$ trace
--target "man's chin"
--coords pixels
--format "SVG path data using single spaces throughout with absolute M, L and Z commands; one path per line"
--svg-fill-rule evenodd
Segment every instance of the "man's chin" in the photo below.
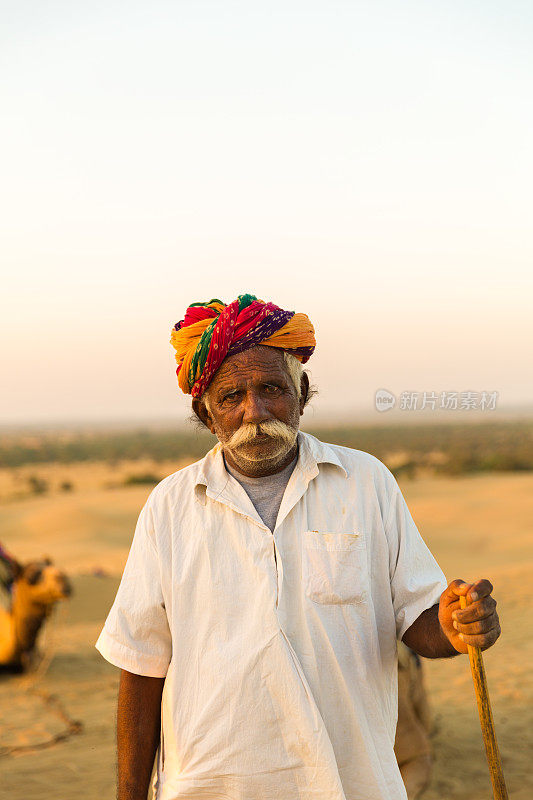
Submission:
M 236 462 L 240 460 L 248 462 L 264 462 L 273 463 L 283 460 L 294 446 L 294 443 L 289 445 L 285 442 L 281 443 L 272 441 L 268 443 L 264 440 L 254 442 L 250 442 L 231 450 L 230 452 Z

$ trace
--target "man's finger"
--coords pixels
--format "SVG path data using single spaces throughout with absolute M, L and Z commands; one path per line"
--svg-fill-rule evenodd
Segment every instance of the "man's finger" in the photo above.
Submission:
M 475 647 L 479 647 L 482 651 L 493 645 L 499 637 L 501 632 L 499 624 L 496 627 L 483 634 L 472 635 L 462 634 L 464 633 L 459 634 L 460 639 L 466 644 Z
M 448 605 L 456 601 L 460 596 L 466 596 L 469 603 L 474 602 L 490 595 L 493 589 L 491 582 L 486 579 L 479 579 L 472 583 L 468 583 L 461 579 L 456 579 L 449 584 L 444 593 Z
M 461 579 L 454 579 L 448 586 L 443 595 L 447 605 L 451 605 L 453 603 L 458 601 L 459 596 L 466 595 L 471 585 L 472 584 L 468 583 Z
M 499 622 L 498 615 L 494 613 L 489 616 L 480 620 L 469 622 L 467 624 L 460 622 L 454 622 L 454 628 L 460 633 L 468 635 L 474 635 L 483 634 L 498 626 Z
M 487 618 L 493 614 L 496 608 L 496 601 L 491 597 L 487 597 L 472 604 L 463 609 L 458 609 L 453 612 L 452 617 L 453 620 L 463 623 L 467 623 L 476 621 Z
M 468 592 L 469 598 L 471 602 L 474 602 L 485 597 L 487 597 L 492 593 L 493 589 L 491 582 L 487 579 L 479 579 L 472 584 Z

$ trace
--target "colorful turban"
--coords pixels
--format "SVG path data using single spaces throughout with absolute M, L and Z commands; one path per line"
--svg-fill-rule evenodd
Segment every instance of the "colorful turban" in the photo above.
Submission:
M 202 395 L 225 358 L 260 344 L 280 348 L 296 357 L 303 363 L 307 362 L 315 348 L 314 328 L 306 314 L 283 310 L 272 303 L 266 303 L 250 294 L 244 294 L 228 305 L 217 299 L 206 302 L 193 303 L 188 307 L 184 319 L 174 325 L 170 340 L 176 352 L 178 383 L 183 392 L 196 398 Z

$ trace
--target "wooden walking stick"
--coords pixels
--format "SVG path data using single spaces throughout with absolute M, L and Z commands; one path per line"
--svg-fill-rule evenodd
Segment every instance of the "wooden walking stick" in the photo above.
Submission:
M 479 715 L 482 733 L 495 800 L 508 800 L 508 795 L 503 774 L 500 755 L 497 743 L 485 671 L 481 651 L 479 647 L 467 645 Z M 460 607 L 465 608 L 468 604 L 465 596 L 460 596 Z

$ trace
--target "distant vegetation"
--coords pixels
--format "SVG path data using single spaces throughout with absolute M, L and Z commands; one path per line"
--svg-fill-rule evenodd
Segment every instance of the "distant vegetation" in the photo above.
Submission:
M 196 431 L 192 427 L 190 431 L 153 431 L 144 429 L 118 432 L 67 433 L 53 434 L 10 434 L 0 438 L 0 467 L 14 467 L 26 464 L 67 463 L 94 461 L 113 462 L 151 458 L 157 461 L 172 459 L 181 459 L 185 457 L 200 458 L 212 447 L 216 440 L 208 431 Z
M 386 463 L 396 475 L 414 474 L 421 469 L 429 469 L 436 473 L 456 474 L 497 470 L 510 471 L 533 469 L 533 421 L 506 422 L 375 426 L 346 426 L 311 430 L 321 440 L 367 451 Z M 142 429 L 116 433 L 16 435 L 12 434 L 0 440 L 0 467 L 17 467 L 25 464 L 66 463 L 94 461 L 117 462 L 149 458 L 157 461 L 201 458 L 217 440 L 206 431 L 166 431 Z M 160 477 L 153 473 L 128 476 L 126 483 L 156 483 Z M 31 489 L 35 494 L 45 492 L 48 487 L 38 478 L 30 477 Z M 65 483 L 61 488 L 65 492 L 72 488 Z
M 136 485 L 156 485 L 161 481 L 163 476 L 152 473 L 142 473 L 140 474 L 132 474 L 127 476 L 123 481 L 123 485 L 127 486 Z
M 385 462 L 394 474 L 414 474 L 419 468 L 428 468 L 436 473 L 453 474 L 493 471 L 516 471 L 533 470 L 533 421 L 447 424 L 425 424 L 404 426 L 346 427 L 312 431 L 322 440 L 369 452 Z

